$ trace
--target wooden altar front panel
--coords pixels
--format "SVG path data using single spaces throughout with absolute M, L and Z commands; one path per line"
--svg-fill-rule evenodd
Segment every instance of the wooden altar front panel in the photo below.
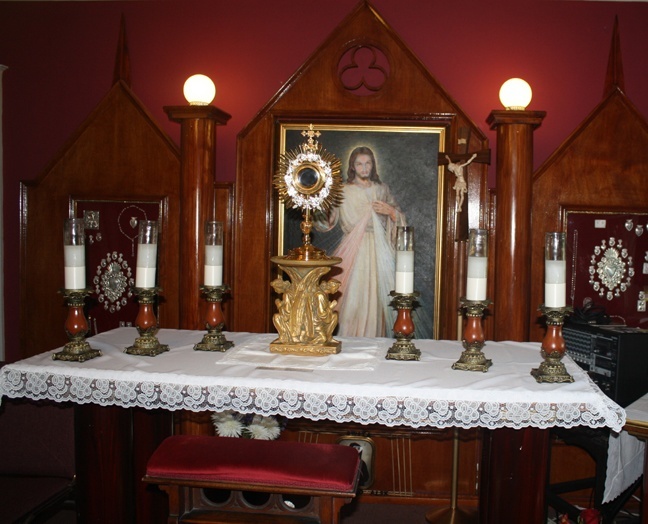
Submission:
M 368 486 L 361 486 L 359 503 L 421 504 L 444 507 L 451 495 L 453 458 L 454 429 L 434 429 L 390 428 L 373 425 L 365 426 L 354 424 L 337 424 L 323 421 L 319 422 L 298 419 L 289 421 L 281 436 L 281 440 L 322 443 L 338 443 L 346 439 L 367 439 L 373 450 L 370 457 L 371 481 Z M 459 430 L 459 469 L 457 493 L 459 507 L 477 507 L 481 472 L 481 430 L 473 428 L 469 430 Z

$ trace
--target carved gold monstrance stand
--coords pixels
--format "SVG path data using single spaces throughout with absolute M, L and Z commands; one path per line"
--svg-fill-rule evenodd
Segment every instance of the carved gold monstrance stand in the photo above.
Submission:
M 343 259 L 336 257 L 329 257 L 321 250 L 311 245 L 309 242 L 291 252 L 286 256 L 271 257 L 271 261 L 276 264 L 290 277 L 290 282 L 279 277 L 270 284 L 276 292 L 283 295 L 283 299 L 275 301 L 278 312 L 273 315 L 273 322 L 280 336 L 270 344 L 270 352 L 303 355 L 325 355 L 339 353 L 341 349 L 341 343 L 332 337 L 338 321 L 338 313 L 334 311 L 337 301 L 329 301 L 328 295 L 337 292 L 340 282 L 334 279 L 320 281 L 322 277 L 328 273 L 332 267 L 340 263 Z M 302 229 L 310 230 L 311 224 L 307 213 L 307 218 L 302 224 Z
M 298 150 L 287 152 L 281 156 L 279 169 L 274 182 L 281 198 L 288 207 L 297 207 L 303 209 L 301 228 L 303 235 L 303 245 L 291 250 L 284 256 L 277 256 L 270 258 L 291 280 L 285 280 L 280 276 L 271 283 L 272 288 L 283 298 L 275 300 L 277 311 L 272 318 L 279 337 L 270 344 L 270 352 L 275 353 L 314 356 L 340 353 L 341 343 L 332 337 L 338 321 L 338 315 L 334 308 L 338 302 L 329 300 L 329 295 L 337 292 L 341 282 L 334 279 L 321 280 L 332 268 L 343 260 L 338 257 L 330 257 L 322 250 L 311 244 L 312 210 L 327 211 L 341 201 L 340 160 L 326 151 L 313 139 L 321 134 L 311 126 L 301 134 L 309 139 Z

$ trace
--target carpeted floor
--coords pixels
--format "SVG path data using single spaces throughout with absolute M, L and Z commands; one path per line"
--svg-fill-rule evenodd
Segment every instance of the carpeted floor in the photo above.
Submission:
M 419 505 L 364 504 L 360 508 L 352 505 L 343 508 L 341 524 L 427 524 L 425 517 L 430 508 Z M 76 524 L 76 519 L 73 511 L 63 511 L 48 520 L 45 524 Z M 641 521 L 637 515 L 621 514 L 614 520 L 614 524 L 637 524 Z M 443 517 L 432 521 L 442 524 L 454 522 L 460 522 L 460 520 L 453 520 L 447 512 L 448 507 Z M 557 522 L 555 516 L 551 515 L 546 524 L 553 524 Z M 477 518 L 469 520 L 476 523 Z
M 349 505 L 344 507 L 341 514 L 341 524 L 424 524 L 427 522 L 425 518 L 426 513 L 430 508 L 420 505 L 399 505 L 377 504 L 364 504 L 360 506 Z
M 345 509 L 342 514 L 341 524 L 426 524 L 425 515 L 428 508 L 418 505 L 397 505 L 375 504 L 365 504 L 358 508 L 354 506 Z M 48 520 L 46 524 L 75 524 L 76 520 L 74 512 L 70 511 L 63 511 Z

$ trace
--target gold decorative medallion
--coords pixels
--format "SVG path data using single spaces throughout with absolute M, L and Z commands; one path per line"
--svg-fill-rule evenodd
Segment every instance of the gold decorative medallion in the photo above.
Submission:
M 633 265 L 633 257 L 629 255 L 628 249 L 624 247 L 621 239 L 610 237 L 608 241 L 602 240 L 600 244 L 596 246 L 590 260 L 589 272 L 590 276 L 589 283 L 599 296 L 611 300 L 618 297 L 629 288 L 635 272 Z

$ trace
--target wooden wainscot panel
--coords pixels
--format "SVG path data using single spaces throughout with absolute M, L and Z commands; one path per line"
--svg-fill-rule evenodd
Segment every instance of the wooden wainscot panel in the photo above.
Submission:
M 359 499 L 360 503 L 418 504 L 444 507 L 450 497 L 452 486 L 452 466 L 454 429 L 439 430 L 431 429 L 392 428 L 370 425 L 326 423 L 298 419 L 289 421 L 281 436 L 281 440 L 323 443 L 335 443 L 348 445 L 357 443 L 369 468 L 369 481 L 364 486 L 361 481 L 362 493 Z M 459 430 L 458 504 L 465 508 L 476 507 L 478 498 L 481 445 L 480 429 Z

